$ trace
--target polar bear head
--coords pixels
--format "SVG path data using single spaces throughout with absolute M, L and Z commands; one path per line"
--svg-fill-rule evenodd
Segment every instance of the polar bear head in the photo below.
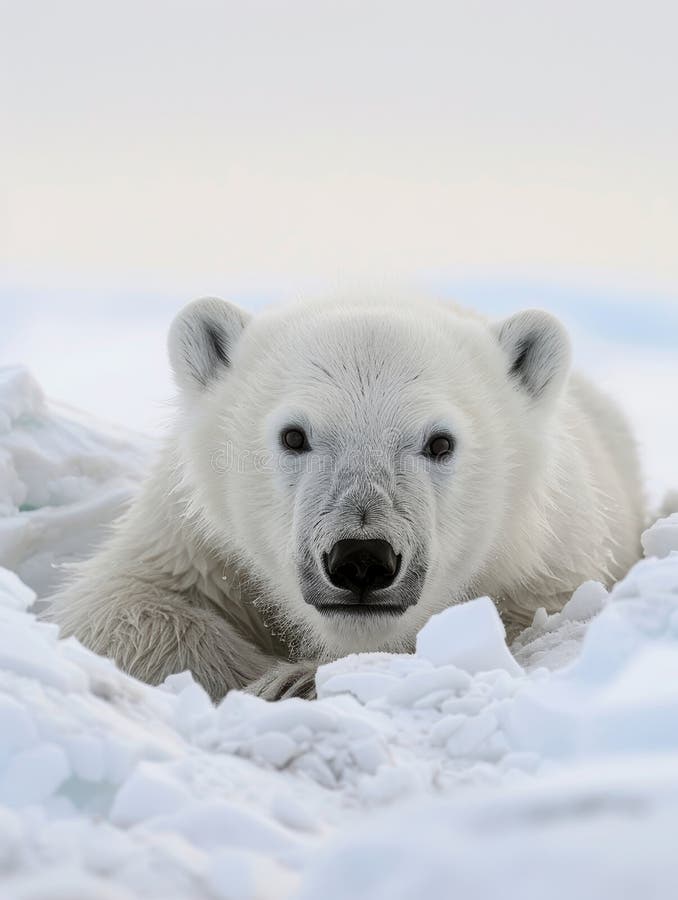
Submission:
M 567 379 L 570 355 L 568 338 L 559 322 L 543 311 L 529 310 L 497 324 L 448 306 L 369 303 L 301 305 L 251 318 L 237 307 L 215 299 L 202 299 L 184 308 L 170 328 L 169 350 L 182 408 L 176 433 L 194 515 L 205 538 L 225 560 L 235 560 L 282 625 L 305 645 L 327 653 L 410 648 L 417 631 L 433 612 L 477 592 L 507 559 L 513 536 L 521 531 L 520 505 L 546 464 L 543 435 Z

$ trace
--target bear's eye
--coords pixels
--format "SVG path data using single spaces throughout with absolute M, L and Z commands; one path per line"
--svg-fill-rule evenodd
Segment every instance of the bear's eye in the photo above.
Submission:
M 443 434 L 436 434 L 431 437 L 428 442 L 425 449 L 425 453 L 434 460 L 441 461 L 448 459 L 454 448 L 454 440 L 450 436 Z
M 290 428 L 282 431 L 281 436 L 281 442 L 285 448 L 297 453 L 305 452 L 310 449 L 305 432 L 300 428 Z

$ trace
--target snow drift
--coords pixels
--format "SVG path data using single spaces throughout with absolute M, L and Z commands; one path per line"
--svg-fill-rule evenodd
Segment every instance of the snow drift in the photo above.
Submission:
M 159 689 L 141 684 L 34 617 L 31 604 L 60 577 L 56 563 L 88 553 L 102 526 L 123 507 L 140 475 L 150 446 L 88 425 L 46 403 L 26 373 L 14 370 L 0 374 L 0 508 L 0 753 L 0 897 L 27 900 L 169 898 L 338 900 L 342 898 L 522 898 L 675 897 L 678 884 L 675 826 L 678 815 L 678 515 L 659 522 L 643 536 L 647 555 L 610 594 L 594 582 L 582 586 L 561 613 L 548 617 L 542 610 L 509 652 L 494 605 L 482 598 L 436 616 L 421 630 L 415 655 L 365 654 L 342 659 L 318 671 L 318 701 L 287 700 L 275 704 L 234 692 L 215 707 L 187 672 L 170 677 Z
M 15 571 L 42 596 L 54 589 L 59 577 L 58 565 L 86 556 L 101 538 L 107 525 L 121 513 L 145 469 L 151 444 L 147 439 L 101 423 L 84 422 L 77 412 L 59 404 L 47 404 L 41 390 L 25 370 L 15 367 L 0 368 L 0 563 Z

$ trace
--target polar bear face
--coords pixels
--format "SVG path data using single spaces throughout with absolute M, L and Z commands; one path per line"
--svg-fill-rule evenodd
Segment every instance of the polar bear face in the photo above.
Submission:
M 352 651 L 409 649 L 419 628 L 432 613 L 472 594 L 483 572 L 499 558 L 506 530 L 520 525 L 510 519 L 536 459 L 540 428 L 563 388 L 569 365 L 569 342 L 560 324 L 545 312 L 527 311 L 496 325 L 449 307 L 332 305 L 304 306 L 251 319 L 236 307 L 211 298 L 193 303 L 174 321 L 169 338 L 170 357 L 181 393 L 183 410 L 179 425 L 182 458 L 195 496 L 193 506 L 201 529 L 225 559 L 236 558 L 282 626 L 301 645 L 332 654 Z

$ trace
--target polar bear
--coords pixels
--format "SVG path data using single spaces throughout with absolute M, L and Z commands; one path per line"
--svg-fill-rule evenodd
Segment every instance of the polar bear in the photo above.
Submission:
M 252 317 L 232 304 L 211 297 L 189 304 L 176 318 L 169 332 L 169 356 L 179 394 L 175 424 L 140 495 L 100 552 L 80 566 L 73 581 L 54 598 L 50 613 L 61 629 L 147 683 L 160 683 L 168 675 L 188 668 L 216 701 L 232 688 L 245 688 L 268 698 L 312 695 L 317 664 L 356 651 L 412 651 L 418 630 L 434 612 L 478 595 L 492 596 L 512 636 L 529 624 L 538 606 L 556 612 L 583 580 L 615 581 L 638 559 L 645 512 L 635 440 L 617 407 L 584 379 L 570 372 L 570 342 L 561 322 L 542 310 L 527 310 L 496 323 L 455 307 L 422 303 L 348 302 L 302 304 Z

